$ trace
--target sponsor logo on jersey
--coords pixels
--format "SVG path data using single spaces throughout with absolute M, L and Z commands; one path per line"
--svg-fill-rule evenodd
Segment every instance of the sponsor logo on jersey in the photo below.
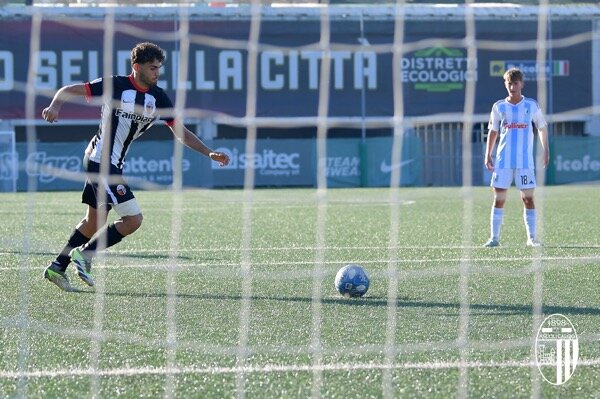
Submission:
M 115 109 L 115 116 L 133 120 L 133 121 L 143 123 L 149 123 L 153 122 L 155 118 L 153 117 L 141 115 L 136 114 L 132 112 L 128 112 L 123 110 L 119 108 Z
M 156 106 L 154 97 L 150 96 L 146 96 L 144 106 L 144 116 L 148 116 L 148 117 L 152 116 L 155 112 L 156 110 Z
M 128 112 L 132 112 L 135 106 L 136 91 L 132 90 L 126 90 L 122 92 L 121 97 L 121 108 L 127 111 Z
M 511 123 L 506 123 L 502 126 L 506 129 L 524 129 L 528 128 L 529 125 L 527 123 L 523 123 L 513 122 Z

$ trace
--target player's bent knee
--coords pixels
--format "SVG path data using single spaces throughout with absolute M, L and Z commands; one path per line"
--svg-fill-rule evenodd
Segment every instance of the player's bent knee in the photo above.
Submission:
M 135 231 L 141 227 L 143 220 L 143 215 L 141 214 L 137 214 L 139 215 L 130 216 L 123 218 L 124 222 L 126 219 L 126 222 L 132 232 Z
M 129 235 L 133 233 L 140 228 L 142 224 L 143 218 L 142 213 L 137 215 L 125 216 L 121 218 L 121 228 L 120 230 L 123 235 Z
M 135 221 L 134 222 L 137 227 L 136 226 L 136 230 L 140 227 L 141 227 L 143 220 L 143 215 L 141 213 L 135 216 L 134 217 Z

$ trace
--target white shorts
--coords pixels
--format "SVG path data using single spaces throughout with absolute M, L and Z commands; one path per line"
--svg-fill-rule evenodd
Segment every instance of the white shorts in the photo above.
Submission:
M 535 169 L 495 169 L 492 175 L 490 186 L 495 188 L 508 189 L 511 185 L 514 179 L 516 187 L 520 190 L 532 189 L 536 187 L 535 174 Z

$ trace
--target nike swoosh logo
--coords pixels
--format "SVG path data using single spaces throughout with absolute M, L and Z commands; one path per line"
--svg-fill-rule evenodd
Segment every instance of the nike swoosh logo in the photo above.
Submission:
M 403 161 L 399 163 L 391 165 L 388 165 L 385 161 L 385 160 L 382 161 L 380 167 L 381 172 L 386 173 L 390 173 L 392 170 L 400 168 L 409 164 L 415 161 L 415 159 L 411 159 L 409 160 Z

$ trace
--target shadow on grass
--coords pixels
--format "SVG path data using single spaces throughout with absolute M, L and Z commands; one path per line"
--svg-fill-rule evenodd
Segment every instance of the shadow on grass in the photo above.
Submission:
M 25 251 L 22 249 L 4 249 L 0 252 L 15 255 L 24 255 L 45 256 L 49 256 L 53 258 L 58 254 L 58 252 L 40 251 Z
M 595 245 L 592 244 L 588 245 L 544 245 L 544 248 L 549 249 L 547 248 L 558 249 L 596 249 L 600 248 L 600 245 Z
M 168 260 L 170 256 L 168 253 L 157 254 L 149 253 L 141 253 L 132 252 L 128 253 L 107 253 L 105 258 L 128 258 L 143 259 L 164 260 Z M 53 258 L 57 256 L 58 252 L 56 251 L 52 252 L 46 251 L 30 251 L 26 252 L 20 249 L 9 249 L 0 251 L 3 253 L 17 255 L 22 255 L 45 256 Z M 199 259 L 196 257 L 192 257 L 185 255 L 178 255 L 176 259 L 186 260 L 190 261 Z M 215 261 L 225 260 L 222 258 L 202 258 L 202 260 Z
M 146 259 L 150 259 L 157 260 L 162 259 L 166 260 L 170 258 L 169 253 L 159 254 L 149 254 L 147 253 L 143 254 L 133 252 L 129 253 L 124 253 L 114 254 L 108 255 L 108 257 L 115 258 L 123 258 Z M 186 255 L 179 255 L 174 258 L 177 259 L 188 260 L 197 259 Z M 222 260 L 220 259 L 205 259 L 208 260 Z
M 533 313 L 532 306 L 519 304 L 512 305 L 500 304 L 481 304 L 473 303 L 469 305 L 472 314 L 476 311 L 476 315 L 485 315 L 489 316 L 500 315 L 529 315 Z M 406 297 L 398 297 L 395 305 L 399 308 L 416 308 L 429 309 L 433 311 L 446 310 L 455 310 L 446 315 L 460 315 L 460 303 L 424 301 L 419 301 Z M 350 299 L 340 298 L 322 298 L 320 303 L 328 305 L 360 306 L 371 307 L 388 307 L 387 298 L 371 297 Z M 542 314 L 586 315 L 600 316 L 600 308 L 561 306 L 542 306 Z M 174 294 L 177 299 L 209 300 L 222 301 L 241 301 L 243 296 L 235 295 L 195 294 L 180 294 Z M 280 297 L 255 295 L 248 298 L 252 301 L 265 301 L 292 302 L 309 304 L 314 300 L 310 297 Z M 104 292 L 107 297 L 149 298 L 167 298 L 168 293 Z M 94 294 L 94 291 L 80 291 L 80 293 Z

